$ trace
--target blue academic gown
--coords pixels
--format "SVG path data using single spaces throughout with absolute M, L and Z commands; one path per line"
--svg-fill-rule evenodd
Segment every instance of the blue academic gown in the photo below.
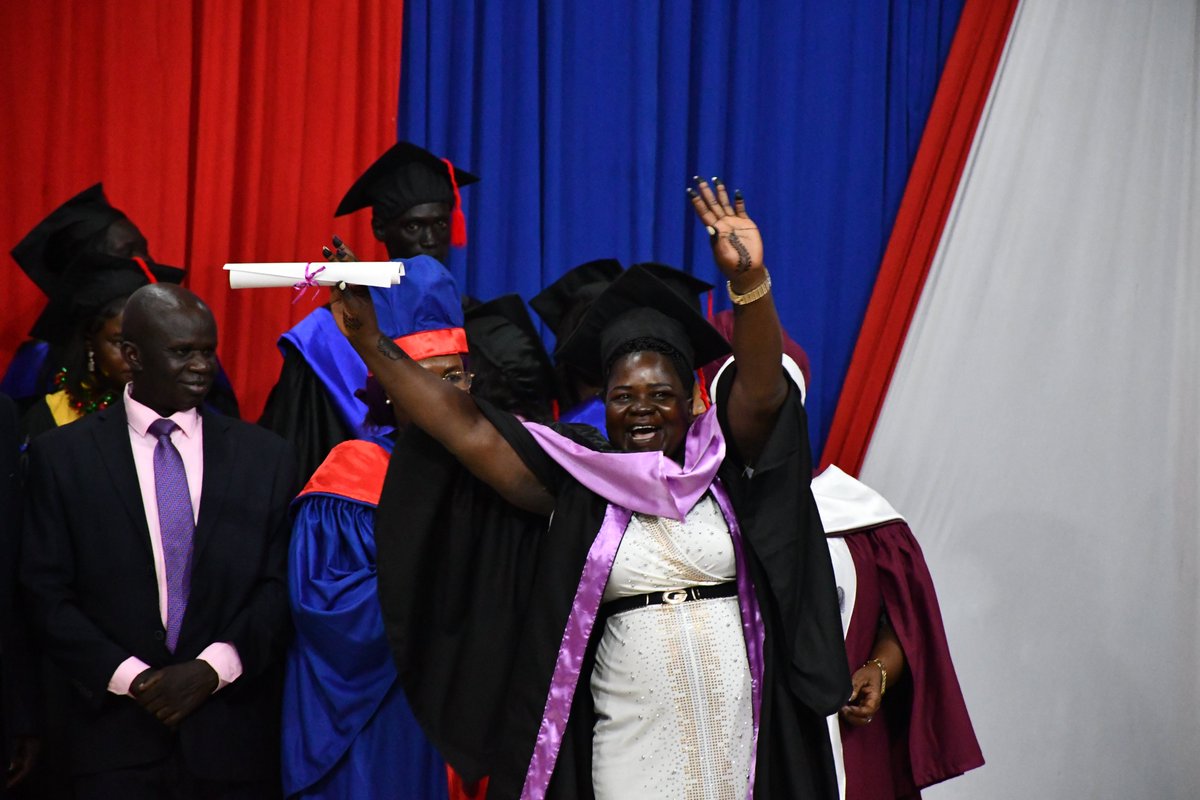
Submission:
M 36 340 L 27 340 L 19 345 L 4 375 L 0 380 L 0 391 L 18 401 L 41 396 L 53 391 L 52 382 L 41 382 L 42 370 L 48 356 L 49 346 L 47 342 Z
M 602 434 L 606 434 L 606 414 L 604 401 L 597 396 L 592 396 L 563 414 L 559 421 L 565 423 L 586 424 L 594 427 Z
M 348 441 L 335 448 L 296 502 L 289 566 L 289 596 L 296 632 L 286 663 L 282 741 L 283 786 L 286 797 L 364 800 L 403 797 L 439 799 L 448 798 L 446 764 L 423 734 L 406 701 L 385 635 L 377 593 L 375 529 L 376 505 L 392 442 Z

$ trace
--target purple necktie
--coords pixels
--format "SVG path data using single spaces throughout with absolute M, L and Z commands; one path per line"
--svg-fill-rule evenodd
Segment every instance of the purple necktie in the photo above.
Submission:
M 149 432 L 157 438 L 153 461 L 155 486 L 168 596 L 166 634 L 166 645 L 171 652 L 175 651 L 190 589 L 190 577 L 192 562 L 194 519 L 191 498 L 182 457 L 170 439 L 171 433 L 179 427 L 170 419 L 158 419 L 149 427 Z

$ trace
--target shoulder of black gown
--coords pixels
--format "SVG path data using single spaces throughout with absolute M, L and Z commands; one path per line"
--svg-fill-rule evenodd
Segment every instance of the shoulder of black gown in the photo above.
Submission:
M 285 340 L 279 344 L 285 356 L 279 379 L 271 391 L 259 421 L 260 425 L 278 434 L 291 443 L 296 453 L 298 474 L 302 481 L 307 481 L 334 447 L 341 442 L 354 438 L 352 432 L 346 427 L 316 374 L 296 348 Z
M 45 396 L 41 396 L 22 416 L 20 424 L 23 439 L 31 439 L 45 432 L 58 427 L 52 412 L 45 400 Z

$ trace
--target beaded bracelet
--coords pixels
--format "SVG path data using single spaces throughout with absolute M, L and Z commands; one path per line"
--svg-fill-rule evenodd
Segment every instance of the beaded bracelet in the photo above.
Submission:
M 887 679 L 887 672 L 881 660 L 877 658 L 873 658 L 865 662 L 863 666 L 873 664 L 877 666 L 881 673 L 881 688 L 880 692 L 881 698 L 886 691 Z

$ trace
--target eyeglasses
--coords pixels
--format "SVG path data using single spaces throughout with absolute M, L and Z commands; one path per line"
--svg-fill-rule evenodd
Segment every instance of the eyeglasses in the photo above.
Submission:
M 442 376 L 442 380 L 448 382 L 457 388 L 468 389 L 470 388 L 475 377 L 474 373 L 456 370 L 447 373 Z

